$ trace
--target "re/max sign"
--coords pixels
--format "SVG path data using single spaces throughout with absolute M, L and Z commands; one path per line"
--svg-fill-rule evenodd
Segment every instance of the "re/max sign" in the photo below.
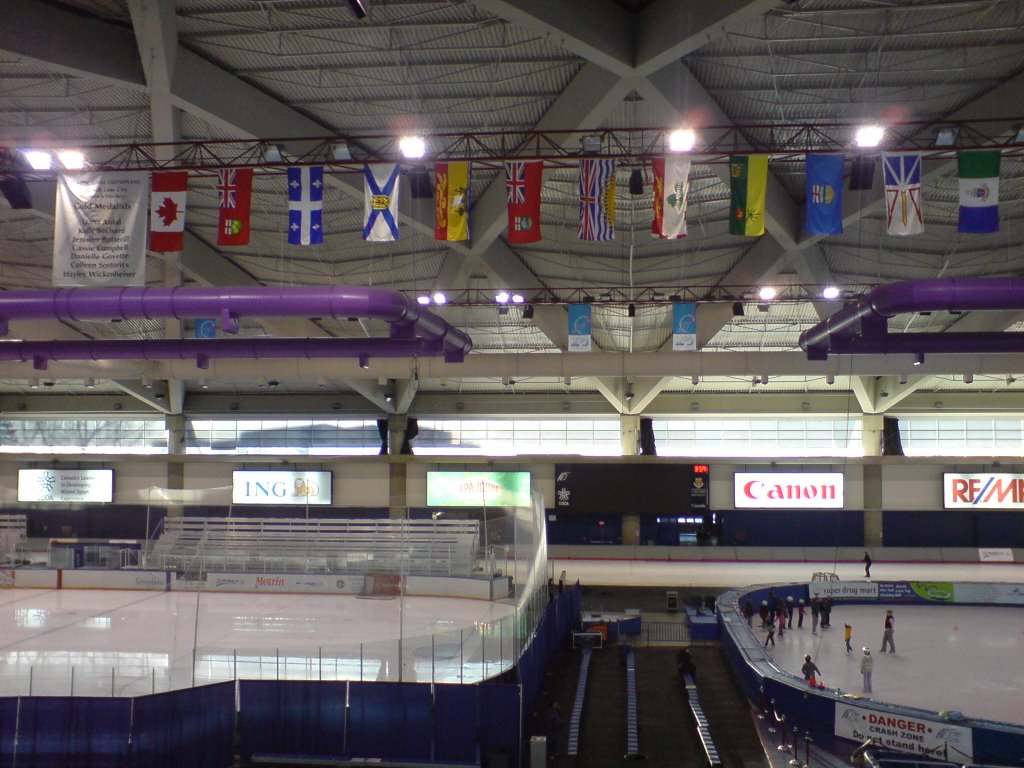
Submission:
M 971 474 L 953 473 L 944 473 L 943 478 L 944 507 L 948 509 L 979 508 L 1013 509 L 1024 508 L 1024 475 L 1005 473 L 975 473 Z

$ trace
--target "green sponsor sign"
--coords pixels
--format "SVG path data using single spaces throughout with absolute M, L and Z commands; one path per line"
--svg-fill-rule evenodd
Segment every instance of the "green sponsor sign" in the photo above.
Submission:
M 503 507 L 529 507 L 531 503 L 531 476 L 529 472 L 461 472 L 427 471 L 427 506 Z
M 914 593 L 919 597 L 930 602 L 954 602 L 954 593 L 953 584 L 949 582 L 910 582 L 910 586 Z

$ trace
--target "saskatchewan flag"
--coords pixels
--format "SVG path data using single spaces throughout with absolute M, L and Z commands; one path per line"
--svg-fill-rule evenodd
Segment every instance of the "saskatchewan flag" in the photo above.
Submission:
M 729 162 L 731 195 L 730 212 L 730 234 L 744 236 L 759 236 L 765 233 L 764 220 L 765 210 L 768 157 L 763 155 L 731 156 Z
M 964 233 L 993 233 L 999 231 L 999 179 L 1001 154 L 999 150 L 958 152 L 959 200 L 959 218 L 958 231 Z

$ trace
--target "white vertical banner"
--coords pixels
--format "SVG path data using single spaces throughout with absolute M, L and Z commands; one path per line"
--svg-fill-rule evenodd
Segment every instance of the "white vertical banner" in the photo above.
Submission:
M 149 194 L 149 172 L 116 171 L 101 173 L 71 173 L 58 175 L 55 212 L 53 282 L 55 286 L 103 287 L 108 286 L 143 286 L 145 282 L 145 257 Z

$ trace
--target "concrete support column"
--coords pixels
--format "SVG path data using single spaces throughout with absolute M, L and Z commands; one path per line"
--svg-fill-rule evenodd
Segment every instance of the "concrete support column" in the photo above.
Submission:
M 387 416 L 388 430 L 388 455 L 399 455 L 405 438 L 407 426 L 408 418 L 406 414 L 395 414 Z
M 168 432 L 168 456 L 184 456 L 186 452 L 187 429 L 185 416 L 181 414 L 174 414 L 165 416 L 165 422 Z M 166 465 L 166 488 L 170 490 L 184 490 L 185 486 L 184 475 L 184 463 L 177 461 L 167 461 Z M 167 506 L 167 517 L 181 517 L 183 513 L 183 507 L 177 504 Z
M 394 461 L 389 464 L 389 518 L 394 519 L 405 519 L 408 511 L 407 490 L 407 463 L 403 461 Z
M 883 498 L 882 465 L 865 465 L 863 469 L 864 527 L 864 542 L 867 547 L 879 547 L 884 545 L 882 530 Z M 865 456 L 881 456 L 883 448 L 883 432 L 884 416 L 876 414 L 863 414 L 862 419 L 862 443 Z
M 623 456 L 635 456 L 639 454 L 640 415 L 635 414 L 621 414 L 620 419 L 620 443 Z M 623 514 L 622 523 L 622 545 L 640 545 L 640 517 L 636 514 Z

